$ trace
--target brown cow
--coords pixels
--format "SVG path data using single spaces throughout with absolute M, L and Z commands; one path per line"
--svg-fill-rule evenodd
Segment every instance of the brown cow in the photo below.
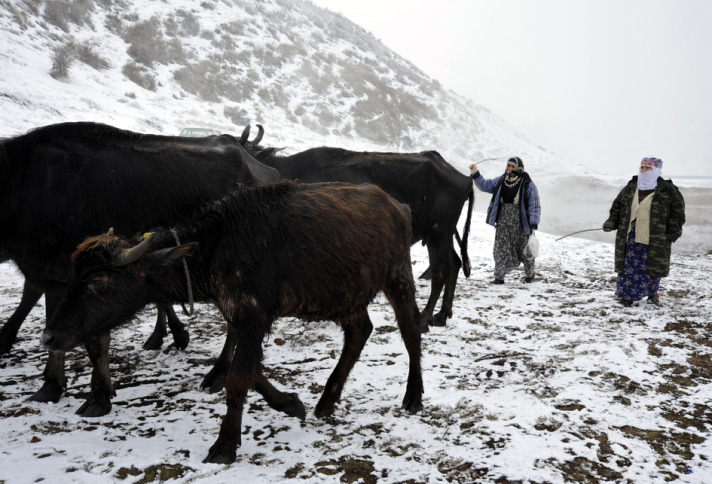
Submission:
M 68 350 L 127 321 L 147 305 L 156 302 L 186 302 L 189 289 L 184 264 L 189 268 L 190 286 L 196 301 L 214 301 L 238 337 L 226 381 L 227 410 L 218 438 L 204 461 L 228 464 L 236 459 L 236 448 L 241 442 L 241 417 L 248 389 L 255 388 L 273 409 L 304 419 L 305 410 L 297 395 L 282 392 L 273 387 L 261 372 L 262 342 L 276 317 L 293 316 L 310 321 L 330 319 L 340 323 L 345 333 L 343 352 L 314 411 L 320 419 L 333 413 L 347 378 L 373 328 L 366 308 L 379 291 L 383 291 L 392 306 L 410 359 L 408 381 L 402 407 L 412 414 L 422 409 L 421 340 L 410 257 L 410 210 L 373 185 L 328 184 L 298 185 L 290 181 L 274 185 L 241 190 L 212 205 L 194 218 L 169 230 L 159 229 L 141 243 L 132 247 L 128 240 L 111 233 L 86 240 L 73 255 L 74 278 L 42 336 L 42 342 L 51 350 Z M 176 247 L 176 237 L 185 243 Z

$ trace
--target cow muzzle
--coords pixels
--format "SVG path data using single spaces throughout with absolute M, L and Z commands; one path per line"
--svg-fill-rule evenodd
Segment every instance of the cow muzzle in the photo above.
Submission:
M 64 337 L 59 333 L 47 330 L 44 330 L 40 338 L 40 343 L 42 347 L 49 351 L 58 350 L 69 351 L 79 343 L 76 338 L 68 337 Z

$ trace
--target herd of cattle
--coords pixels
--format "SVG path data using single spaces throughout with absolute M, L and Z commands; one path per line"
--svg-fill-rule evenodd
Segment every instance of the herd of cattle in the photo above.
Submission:
M 249 125 L 239 138 L 228 135 L 193 138 L 141 134 L 94 123 L 64 123 L 38 128 L 18 137 L 0 139 L 0 261 L 12 261 L 26 279 L 20 304 L 0 330 L 0 355 L 10 352 L 20 326 L 40 296 L 45 295 L 47 323 L 41 339 L 49 353 L 42 386 L 30 399 L 41 402 L 58 402 L 65 388 L 64 353 L 81 343 L 86 348 L 92 365 L 90 396 L 77 413 L 87 417 L 106 415 L 111 409 L 111 397 L 115 395 L 109 371 L 110 330 L 132 319 L 142 308 L 154 303 L 159 311 L 155 329 L 144 348 L 160 348 L 168 324 L 178 349 L 186 348 L 190 337 L 173 310 L 173 304 L 197 301 L 213 302 L 227 319 L 227 337 L 220 356 L 201 384 L 214 392 L 226 388 L 227 410 L 218 437 L 204 462 L 233 463 L 240 442 L 242 413 L 248 389 L 256 389 L 273 409 L 304 420 L 306 410 L 296 394 L 277 390 L 262 373 L 262 340 L 276 318 L 291 315 L 308 321 L 334 320 L 346 334 L 342 354 L 314 411 L 320 419 L 332 413 L 346 380 L 373 328 L 366 306 L 382 291 L 392 306 L 410 361 L 403 408 L 412 414 L 422 409 L 421 335 L 431 325 L 442 326 L 450 316 L 459 269 L 470 275 L 467 243 L 474 198 L 471 178 L 458 172 L 435 151 L 412 154 L 356 152 L 335 148 L 316 148 L 285 157 L 277 149 L 260 146 L 263 130 L 251 141 Z M 417 309 L 409 247 L 420 240 L 429 249 L 431 292 L 424 310 Z M 456 229 L 465 201 L 469 201 L 462 238 Z M 441 311 L 433 313 L 442 293 Z

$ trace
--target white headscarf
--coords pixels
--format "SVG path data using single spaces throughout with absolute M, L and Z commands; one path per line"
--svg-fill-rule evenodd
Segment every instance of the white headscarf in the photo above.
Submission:
M 640 172 L 638 176 L 638 186 L 639 190 L 651 190 L 657 188 L 657 180 L 661 175 L 661 168 L 655 168 L 649 171 Z
M 662 161 L 659 159 L 650 157 L 648 158 L 644 158 L 641 163 L 641 169 L 646 166 L 652 167 L 654 169 L 644 172 L 640 170 L 637 181 L 639 190 L 652 190 L 657 188 L 657 179 L 661 176 L 662 166 Z

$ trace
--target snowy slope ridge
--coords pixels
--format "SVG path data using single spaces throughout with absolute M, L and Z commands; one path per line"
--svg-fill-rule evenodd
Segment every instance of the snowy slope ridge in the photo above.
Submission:
M 5 116 L 0 135 L 15 134 L 42 123 L 80 118 L 107 122 L 126 129 L 172 134 L 189 125 L 209 125 L 225 132 L 240 132 L 247 122 L 263 122 L 274 142 L 311 146 L 318 143 L 411 150 L 438 148 L 451 159 L 475 160 L 509 153 L 513 149 L 540 164 L 552 156 L 522 137 L 494 114 L 446 89 L 381 44 L 373 36 L 341 16 L 302 0 L 234 1 L 209 1 L 127 2 L 54 0 L 50 2 L 8 2 L 0 15 L 2 26 L 2 108 L 14 114 Z M 57 69 L 57 58 L 68 59 L 69 68 Z M 69 8 L 77 4 L 89 5 L 77 12 Z M 26 80 L 32 79 L 33 89 L 27 89 Z
M 84 350 L 67 353 L 68 390 L 58 404 L 29 403 L 24 400 L 39 388 L 46 352 L 37 347 L 44 316 L 43 306 L 33 310 L 12 353 L 0 361 L 0 482 L 102 483 L 106 482 L 255 483 L 305 482 L 422 483 L 648 483 L 671 482 L 708 484 L 712 475 L 712 331 L 709 325 L 712 256 L 677 255 L 661 292 L 662 308 L 643 304 L 624 309 L 613 302 L 612 245 L 571 238 L 560 242 L 542 233 L 537 282 L 521 284 L 522 269 L 515 271 L 504 286 L 490 285 L 492 234 L 478 213 L 470 242 L 473 272 L 468 280 L 461 275 L 449 324 L 423 335 L 424 410 L 414 416 L 400 410 L 408 370 L 407 355 L 396 327 L 392 309 L 381 294 L 368 309 L 375 328 L 353 370 L 334 414 L 324 421 L 314 417 L 313 410 L 340 353 L 344 337 L 332 322 L 307 323 L 289 318 L 278 320 L 264 345 L 266 375 L 281 389 L 298 393 L 308 410 L 305 423 L 271 410 L 257 393 L 249 392 L 237 461 L 229 466 L 201 463 L 216 437 L 225 408 L 225 393 L 210 394 L 199 391 L 200 382 L 222 346 L 226 325 L 213 306 L 201 304 L 188 324 L 192 340 L 184 352 L 167 345 L 160 351 L 144 351 L 140 348 L 154 324 L 154 308 L 112 334 L 111 369 L 117 392 L 110 415 L 88 420 L 74 415 L 89 391 L 90 368 Z M 0 319 L 7 319 L 18 299 L 23 280 L 6 264 L 0 266 Z M 411 251 L 416 275 L 427 267 L 426 250 L 417 244 Z M 423 308 L 429 291 L 427 281 L 417 281 L 418 305 Z

